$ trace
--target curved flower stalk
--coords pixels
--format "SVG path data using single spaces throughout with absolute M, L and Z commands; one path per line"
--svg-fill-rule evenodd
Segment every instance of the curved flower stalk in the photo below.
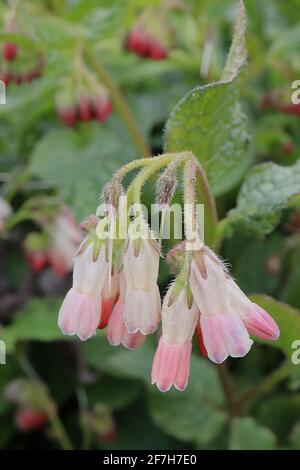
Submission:
M 232 279 L 217 256 L 206 247 L 192 258 L 189 280 L 192 293 L 200 312 L 200 323 L 204 346 L 210 359 L 214 362 L 221 363 L 229 356 L 236 357 L 244 357 L 249 351 L 253 342 L 249 337 L 249 333 L 261 338 L 275 340 L 279 337 L 279 330 L 276 324 L 269 314 L 251 302 Z

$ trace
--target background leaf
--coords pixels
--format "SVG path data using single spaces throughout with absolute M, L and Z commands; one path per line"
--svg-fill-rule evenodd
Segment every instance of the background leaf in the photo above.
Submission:
M 268 429 L 257 424 L 254 419 L 249 417 L 243 418 L 235 418 L 232 424 L 230 439 L 230 444 L 229 446 L 231 450 L 270 450 L 276 448 L 276 439 L 274 434 Z
M 280 302 L 270 297 L 263 295 L 252 295 L 251 300 L 259 305 L 267 311 L 274 319 L 278 325 L 280 330 L 280 335 L 279 339 L 273 342 L 265 342 L 270 346 L 281 349 L 285 353 L 287 357 L 290 357 L 293 352 L 292 345 L 293 342 L 300 339 L 300 311 L 282 302 Z
M 129 140 L 122 130 L 111 125 L 99 125 L 88 126 L 82 135 L 73 130 L 68 129 L 54 130 L 46 134 L 37 144 L 32 155 L 31 168 L 33 174 L 47 180 L 57 189 L 59 194 L 72 208 L 78 221 L 95 211 L 103 185 L 109 180 L 113 172 L 124 163 L 132 159 L 136 153 Z M 119 139 L 114 138 L 117 131 L 123 137 Z
M 290 205 L 295 204 L 295 198 L 300 190 L 300 163 L 299 161 L 292 166 L 286 167 L 280 166 L 274 163 L 267 163 L 253 167 L 247 176 L 240 190 L 237 201 L 237 207 L 230 211 L 228 224 L 236 228 L 242 228 L 248 232 L 261 236 L 272 231 L 279 221 L 282 210 Z
M 246 60 L 245 35 L 245 10 L 241 1 L 232 45 L 223 74 L 222 81 L 216 82 L 203 86 L 197 86 L 178 103 L 172 112 L 166 125 L 165 136 L 165 150 L 171 152 L 192 151 L 199 160 L 207 173 L 214 194 L 218 196 L 229 190 L 238 183 L 246 169 L 252 157 L 248 151 L 249 139 L 247 128 L 246 117 L 243 113 L 238 99 L 239 93 L 238 76 L 240 69 Z
M 57 316 L 62 300 L 60 299 L 43 299 L 33 298 L 28 304 L 25 309 L 17 314 L 12 324 L 5 327 L 1 327 L 0 332 L 1 339 L 5 342 L 7 352 L 12 352 L 18 340 L 19 341 L 27 341 L 32 340 L 45 341 L 64 340 L 67 338 L 62 336 L 61 332 L 57 324 Z

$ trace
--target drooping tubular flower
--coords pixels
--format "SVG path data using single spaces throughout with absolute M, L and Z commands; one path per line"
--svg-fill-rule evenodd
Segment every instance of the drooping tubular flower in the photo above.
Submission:
M 129 333 L 135 333 L 139 331 L 145 335 L 152 333 L 157 329 L 160 317 L 161 304 L 159 290 L 157 285 L 157 281 L 160 255 L 158 246 L 153 238 L 148 226 L 144 220 L 138 221 L 140 231 L 135 233 L 137 226 L 136 220 L 130 224 L 128 234 L 129 238 L 123 259 L 125 280 L 126 280 L 124 319 Z
M 84 240 L 75 259 L 73 274 L 73 286 L 69 291 L 66 296 L 60 310 L 58 324 L 64 334 L 72 335 L 77 334 L 81 340 L 85 340 L 94 335 L 99 324 L 101 316 L 101 296 L 108 274 L 108 263 L 105 243 L 97 238 L 96 233 L 93 240 L 88 238 Z
M 125 347 L 129 349 L 135 349 L 139 347 L 143 344 L 145 340 L 145 336 L 139 332 L 133 333 L 129 333 L 125 324 L 124 317 L 125 305 L 125 301 L 126 283 L 124 274 L 121 272 L 119 276 L 120 280 L 120 295 L 113 309 L 108 321 L 107 336 L 109 343 L 113 346 L 118 346 L 121 344 Z
M 208 356 L 213 362 L 222 363 L 228 356 L 237 357 L 243 357 L 248 353 L 253 342 L 249 337 L 249 333 L 264 339 L 277 339 L 279 335 L 279 330 L 276 324 L 269 314 L 249 300 L 230 277 L 220 260 L 205 246 L 192 260 L 189 281 L 193 296 L 200 311 L 200 325 L 204 346 Z
M 192 348 L 192 339 L 199 316 L 199 311 L 197 306 L 192 297 L 188 298 L 187 289 L 182 289 L 180 293 L 173 294 L 173 285 L 167 293 L 162 306 L 162 334 L 154 359 L 152 369 L 152 383 L 155 383 L 160 391 L 165 392 L 169 390 L 174 385 L 176 389 L 183 391 L 186 387 L 188 382 L 190 363 L 190 359 Z

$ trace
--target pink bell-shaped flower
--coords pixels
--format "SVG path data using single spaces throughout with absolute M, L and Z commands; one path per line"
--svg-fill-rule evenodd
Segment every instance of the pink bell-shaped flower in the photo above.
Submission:
M 185 288 L 172 300 L 172 286 L 168 292 L 164 300 L 162 308 L 162 334 L 154 359 L 152 369 L 152 383 L 155 383 L 160 391 L 165 392 L 169 390 L 174 385 L 178 390 L 183 391 L 186 387 L 188 382 L 192 344 L 192 339 L 199 316 L 199 311 L 194 301 L 191 307 L 188 304 L 187 294 Z
M 207 255 L 204 255 L 205 275 L 194 259 L 192 262 L 189 282 L 196 303 L 200 311 L 200 324 L 203 337 L 203 342 L 209 358 L 216 363 L 222 363 L 228 356 L 237 357 L 244 357 L 249 351 L 253 342 L 250 338 L 246 328 L 239 315 L 230 304 L 225 272 L 221 263 Z
M 130 238 L 123 258 L 124 272 L 126 283 L 124 317 L 129 333 L 135 333 L 139 331 L 145 335 L 152 333 L 157 329 L 160 317 L 161 304 L 157 281 L 160 255 L 146 223 L 142 223 L 142 236 L 136 239 Z

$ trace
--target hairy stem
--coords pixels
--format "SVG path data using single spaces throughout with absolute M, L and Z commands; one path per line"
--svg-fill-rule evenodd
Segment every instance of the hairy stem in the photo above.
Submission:
M 230 415 L 230 417 L 232 417 L 236 415 L 235 403 L 236 395 L 235 391 L 233 387 L 232 381 L 228 368 L 227 364 L 225 362 L 217 366 L 217 370 L 219 378 L 220 383 L 223 389 L 223 392 L 226 400 Z
M 215 200 L 212 194 L 209 183 L 204 170 L 197 160 L 196 173 L 196 192 L 198 201 L 204 204 L 204 217 L 205 221 L 204 230 L 204 240 L 207 245 L 213 248 L 215 247 L 214 241 L 217 229 L 218 223 L 218 218 Z
M 193 155 L 189 152 L 176 153 L 178 154 L 170 153 L 166 153 L 152 159 L 151 164 L 142 170 L 136 177 L 128 189 L 128 206 L 133 202 L 139 204 L 141 199 L 141 194 L 143 186 L 150 177 L 155 173 L 168 164 L 173 161 L 184 161 L 190 158 L 193 158 Z
M 150 149 L 136 122 L 136 121 L 121 92 L 110 75 L 106 70 L 90 48 L 86 48 L 85 51 L 87 57 L 101 80 L 108 90 L 112 100 L 130 135 L 139 153 L 144 157 L 151 155 Z

